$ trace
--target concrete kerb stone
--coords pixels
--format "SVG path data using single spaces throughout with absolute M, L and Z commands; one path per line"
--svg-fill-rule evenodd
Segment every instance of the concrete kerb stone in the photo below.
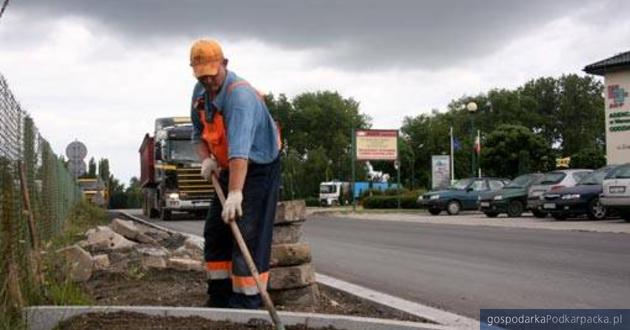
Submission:
M 420 304 L 390 295 L 376 291 L 318 273 L 317 272 L 316 277 L 317 282 L 349 293 L 361 298 L 380 304 L 423 318 L 435 323 L 447 326 L 454 329 L 479 329 L 479 321 L 463 316 Z
M 182 317 L 197 316 L 212 320 L 224 320 L 244 324 L 253 319 L 271 322 L 268 313 L 262 310 L 249 310 L 179 307 L 118 306 L 38 306 L 23 308 L 23 314 L 29 330 L 51 330 L 62 321 L 88 313 L 113 313 L 123 311 L 140 313 L 145 315 Z M 280 317 L 285 325 L 305 324 L 309 327 L 326 327 L 331 326 L 338 329 L 355 330 L 426 330 L 450 329 L 446 327 L 432 324 L 358 317 L 309 313 L 279 312 Z
M 365 288 L 318 273 L 316 273 L 316 281 L 320 283 L 376 303 L 407 313 L 427 319 L 438 324 L 432 328 L 427 325 L 426 329 L 479 329 L 479 322 L 473 319 L 406 300 Z M 120 212 L 127 217 L 134 220 L 157 229 L 164 230 L 170 233 L 176 233 L 175 231 L 150 223 L 143 219 L 136 217 L 125 212 Z M 198 239 L 204 239 L 196 235 L 184 234 L 189 237 L 195 237 Z

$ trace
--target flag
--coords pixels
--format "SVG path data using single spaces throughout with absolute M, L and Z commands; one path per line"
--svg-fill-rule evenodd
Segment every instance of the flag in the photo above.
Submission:
M 453 138 L 453 146 L 454 150 L 458 151 L 461 147 L 459 140 L 457 138 Z
M 474 149 L 477 154 L 480 154 L 481 147 L 479 131 L 478 130 L 478 134 L 475 140 Z

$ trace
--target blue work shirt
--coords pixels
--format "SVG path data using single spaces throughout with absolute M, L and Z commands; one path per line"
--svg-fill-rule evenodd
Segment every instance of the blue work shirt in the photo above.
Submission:
M 208 94 L 202 84 L 197 82 L 193 91 L 191 106 L 191 118 L 193 125 L 192 142 L 200 143 L 203 130 L 203 126 L 195 108 L 195 100 L 201 97 L 205 99 L 205 117 L 210 122 L 215 111 L 221 112 L 224 119 L 228 144 L 228 159 L 238 158 L 247 159 L 258 164 L 267 164 L 276 159 L 279 153 L 278 136 L 278 130 L 263 100 L 259 98 L 255 90 L 250 85 L 242 85 L 235 87 L 228 96 L 228 86 L 243 79 L 228 70 L 222 87 L 215 99 L 210 102 Z

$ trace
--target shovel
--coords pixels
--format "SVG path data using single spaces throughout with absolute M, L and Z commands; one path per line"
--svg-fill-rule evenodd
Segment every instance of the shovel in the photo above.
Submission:
M 250 271 L 255 281 L 264 304 L 277 330 L 286 330 L 280 319 L 276 309 L 267 291 L 262 282 L 258 271 L 238 226 L 235 220 L 228 223 L 239 247 Z M 212 174 L 212 183 L 222 206 L 225 204 L 225 196 L 214 171 Z

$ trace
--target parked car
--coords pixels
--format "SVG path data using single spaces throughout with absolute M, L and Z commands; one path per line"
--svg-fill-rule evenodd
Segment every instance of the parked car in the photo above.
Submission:
M 573 187 L 567 187 L 544 193 L 540 199 L 544 212 L 548 212 L 557 220 L 563 220 L 569 217 L 581 216 L 585 214 L 592 220 L 600 220 L 605 219 L 609 214 L 609 210 L 600 202 L 600 195 L 602 192 L 602 183 L 605 177 L 618 166 L 610 165 L 599 169 L 586 176 Z
M 469 178 L 458 180 L 456 183 L 444 190 L 432 191 L 426 193 L 418 198 L 418 204 L 423 207 L 427 208 L 430 214 L 437 215 L 445 210 L 451 215 L 456 215 L 462 210 L 475 210 L 478 206 L 477 204 L 480 194 L 501 189 L 509 180 L 501 178 L 487 177 L 481 177 L 479 178 Z
M 591 169 L 569 169 L 567 170 L 557 170 L 546 173 L 544 177 L 537 183 L 531 186 L 528 191 L 527 208 L 529 210 L 537 217 L 542 218 L 546 217 L 547 213 L 543 208 L 543 201 L 541 197 L 544 193 L 549 191 L 553 192 L 568 187 L 573 187 L 582 179 L 593 172 Z
M 630 222 L 630 163 L 628 163 L 618 167 L 607 175 L 602 184 L 602 194 L 600 197 L 601 203 L 608 208 L 617 211 L 622 218 L 629 222 Z
M 484 212 L 489 217 L 495 217 L 502 213 L 506 213 L 510 217 L 519 217 L 525 210 L 527 199 L 527 194 L 531 185 L 544 177 L 543 173 L 532 173 L 519 176 L 505 186 L 499 191 L 487 193 L 480 196 L 479 207 L 480 211 Z

